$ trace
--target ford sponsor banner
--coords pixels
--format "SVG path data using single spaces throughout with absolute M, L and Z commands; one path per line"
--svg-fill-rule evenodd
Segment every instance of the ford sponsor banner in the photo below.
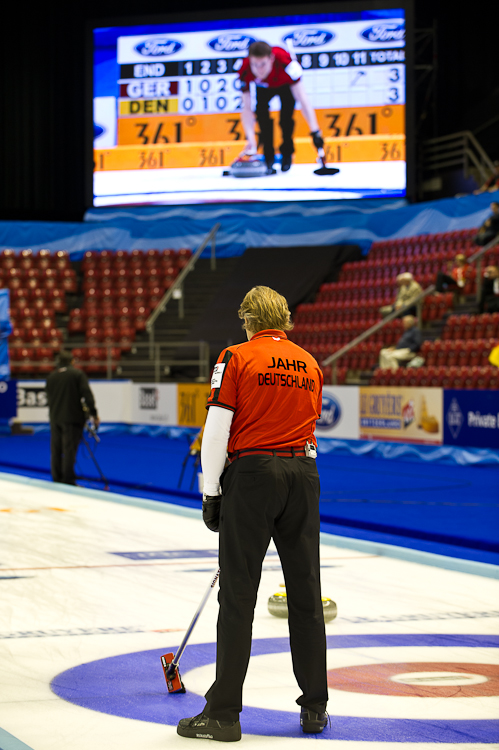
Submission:
M 282 38 L 286 45 L 291 44 L 294 48 L 299 49 L 323 46 L 334 39 L 335 35 L 333 32 L 321 29 L 317 29 L 299 28 Z
M 134 47 L 134 50 L 141 55 L 152 58 L 169 56 L 178 52 L 183 48 L 183 44 L 176 40 L 165 37 L 152 37 L 140 42 Z
M 247 52 L 251 44 L 256 41 L 255 37 L 239 33 L 223 33 L 208 41 L 208 45 L 217 52 L 227 52 L 234 53 Z
M 368 27 L 361 31 L 360 36 L 367 41 L 384 45 L 388 43 L 399 42 L 397 43 L 404 42 L 405 38 L 405 25 L 403 24 L 389 22 L 387 23 L 377 23 Z
M 386 387 L 361 387 L 360 392 L 360 439 L 395 442 L 438 444 L 442 444 L 443 438 L 442 416 L 443 408 L 442 388 Z
M 359 386 L 325 386 L 323 390 L 321 419 L 316 423 L 316 438 L 359 439 Z
M 484 448 L 499 449 L 499 392 L 490 390 L 454 390 L 450 389 L 444 391 L 444 443 L 448 445 L 466 446 Z

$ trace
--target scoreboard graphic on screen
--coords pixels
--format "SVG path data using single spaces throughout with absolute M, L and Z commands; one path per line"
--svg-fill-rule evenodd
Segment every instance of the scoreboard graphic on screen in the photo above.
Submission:
M 405 13 L 402 9 L 254 19 L 94 29 L 94 205 L 158 204 L 252 200 L 307 200 L 406 195 L 406 76 Z M 273 125 L 273 140 L 276 156 L 272 174 L 260 170 L 250 179 L 241 179 L 233 166 L 247 145 L 242 110 L 249 102 L 243 96 L 240 72 L 252 42 L 261 41 L 288 54 L 296 69 L 324 140 L 324 157 L 327 165 L 340 170 L 334 175 L 316 175 L 320 155 L 310 135 L 310 127 L 297 99 L 294 112 L 292 168 L 285 172 L 280 170 L 281 99 L 269 89 L 269 110 Z M 269 87 L 265 79 L 249 84 L 249 99 L 259 146 L 257 159 L 263 160 L 263 146 L 256 110 L 257 86 Z

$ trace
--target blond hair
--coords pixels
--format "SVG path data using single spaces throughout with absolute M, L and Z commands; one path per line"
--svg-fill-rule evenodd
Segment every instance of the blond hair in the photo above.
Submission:
M 242 302 L 238 312 L 239 317 L 245 321 L 242 326 L 244 330 L 249 330 L 254 333 L 267 329 L 290 330 L 294 327 L 290 317 L 290 313 L 286 299 L 281 295 L 269 287 L 261 286 L 256 286 L 247 293 Z

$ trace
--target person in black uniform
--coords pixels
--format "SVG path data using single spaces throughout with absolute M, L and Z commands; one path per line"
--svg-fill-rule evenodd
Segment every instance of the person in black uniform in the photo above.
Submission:
M 72 485 L 76 485 L 74 467 L 78 447 L 82 438 L 84 425 L 90 415 L 93 419 L 95 428 L 99 427 L 100 421 L 98 417 L 94 399 L 86 374 L 72 365 L 73 359 L 71 352 L 60 351 L 57 368 L 48 377 L 46 383 L 46 389 L 49 411 L 51 434 L 51 472 L 53 481 Z M 85 412 L 82 402 L 87 406 Z
M 220 532 L 219 548 L 220 578 L 216 679 L 206 694 L 206 704 L 201 714 L 180 721 L 177 730 L 179 736 L 237 742 L 241 737 L 239 715 L 242 710 L 242 690 L 250 656 L 254 610 L 263 562 L 270 540 L 274 539 L 283 569 L 288 601 L 290 642 L 294 675 L 302 693 L 297 700 L 302 730 L 307 733 L 321 733 L 327 724 L 326 704 L 328 699 L 324 616 L 321 597 L 319 547 L 319 501 L 320 485 L 316 462 L 315 424 L 321 412 L 323 376 L 317 362 L 310 354 L 288 340 L 285 331 L 293 328 L 286 299 L 273 290 L 259 285 L 247 293 L 239 310 L 249 341 L 230 347 L 221 353 L 213 374 L 201 454 L 204 482 L 203 518 L 209 529 Z M 230 465 L 224 470 L 227 447 Z

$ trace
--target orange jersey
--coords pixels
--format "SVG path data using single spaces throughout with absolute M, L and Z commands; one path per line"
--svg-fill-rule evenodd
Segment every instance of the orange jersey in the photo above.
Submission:
M 307 441 L 315 443 L 315 423 L 321 412 L 323 375 L 315 359 L 307 352 L 289 340 L 283 331 L 265 330 L 257 333 L 247 342 L 229 347 L 222 352 L 214 369 L 211 383 L 212 387 L 207 406 L 217 406 L 234 411 L 228 446 L 229 453 L 250 448 L 270 448 L 303 447 Z

